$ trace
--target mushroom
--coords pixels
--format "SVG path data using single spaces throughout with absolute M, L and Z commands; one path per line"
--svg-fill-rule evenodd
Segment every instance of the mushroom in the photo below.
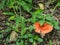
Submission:
M 37 22 L 34 24 L 35 30 L 35 32 L 40 34 L 42 38 L 46 35 L 44 34 L 46 34 L 52 31 L 53 30 L 53 26 L 45 22 L 42 26 L 41 26 L 39 22 Z

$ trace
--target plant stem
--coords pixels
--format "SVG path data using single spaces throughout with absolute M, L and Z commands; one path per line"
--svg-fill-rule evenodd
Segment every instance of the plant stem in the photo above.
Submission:
M 15 12 L 15 8 L 13 8 L 15 15 L 17 15 L 16 10 Z

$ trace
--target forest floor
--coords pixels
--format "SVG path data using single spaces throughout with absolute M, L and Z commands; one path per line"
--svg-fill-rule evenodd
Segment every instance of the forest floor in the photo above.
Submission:
M 38 45 L 49 45 L 49 40 L 52 40 L 53 45 L 60 45 L 60 31 L 59 30 L 55 30 L 55 28 L 51 33 L 47 34 L 46 35 L 43 39 L 45 40 L 40 44 L 38 42 Z M 8 27 L 5 23 L 7 22 L 7 18 L 10 16 L 6 16 L 2 14 L 4 10 L 0 10 L 0 31 L 2 30 L 3 31 Z M 56 4 L 56 2 L 53 3 L 53 1 L 50 5 L 48 2 L 50 1 L 47 1 L 42 3 L 46 6 L 44 6 L 45 10 L 44 9 L 44 14 L 51 14 L 52 10 L 52 7 L 53 9 Z M 59 22 L 59 26 L 60 24 L 60 7 L 57 7 L 53 13 L 53 15 Z M 5 36 L 3 37 L 2 38 L 2 43 L 1 41 L 0 45 L 5 45 L 5 39 L 9 34 L 10 36 L 11 30 L 10 32 L 6 32 L 8 33 L 4 32 L 2 34 Z M 40 2 L 35 0 L 33 2 L 34 4 L 38 4 Z M 29 18 L 31 16 L 27 14 L 27 15 L 28 16 L 24 15 L 25 18 Z M 6 8 L 4 9 L 9 11 L 9 8 Z M 36 7 L 37 7 L 37 5 L 33 5 Z M 9 21 L 12 23 L 15 23 L 11 21 Z M 12 45 L 14 45 L 13 43 Z M 24 14 L 24 13 L 23 12 L 23 14 Z M 29 24 L 28 23 L 28 25 L 29 25 Z M 1 32 L 0 33 L 1 35 Z

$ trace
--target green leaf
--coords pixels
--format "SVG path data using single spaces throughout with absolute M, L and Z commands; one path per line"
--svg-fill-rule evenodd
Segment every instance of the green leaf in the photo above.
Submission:
M 28 28 L 31 33 L 34 28 L 32 25 L 28 27 Z
M 28 38 L 28 35 L 26 34 L 22 36 L 24 37 L 22 38 Z
M 58 1 L 57 6 L 60 6 L 60 2 L 59 3 Z
M 9 20 L 14 20 L 15 18 L 15 16 L 12 16 L 7 19 Z
M 27 4 L 27 3 L 23 1 L 22 0 L 21 5 L 23 8 L 25 10 L 29 12 L 30 12 L 32 5 L 31 4 Z
M 45 22 L 45 20 L 41 20 L 39 21 L 42 26 Z
M 43 14 L 41 13 L 44 12 L 40 9 L 38 9 L 33 13 L 36 13 L 34 14 L 38 16 L 39 14 L 39 16 Z
M 57 21 L 53 21 L 53 24 L 54 26 L 58 26 L 59 23 Z
M 17 14 L 16 16 L 16 20 L 15 18 L 16 25 L 17 27 L 20 21 L 20 18 Z
M 33 38 L 31 38 L 28 40 L 32 43 L 33 42 Z
M 32 34 L 28 34 L 27 33 L 28 37 L 33 38 L 35 36 Z
M 34 24 L 38 19 L 36 18 L 39 17 L 39 19 L 42 14 L 42 10 L 38 9 L 34 12 L 31 12 L 32 17 L 31 20 Z
M 60 26 L 56 26 L 54 27 L 56 30 L 60 30 Z
M 16 45 L 24 45 L 24 41 L 22 39 L 19 43 L 17 40 Z
M 47 15 L 45 16 L 46 20 L 51 21 L 55 20 L 54 19 L 51 15 Z
M 58 22 L 57 21 L 53 21 L 53 25 L 55 29 L 60 30 L 60 27 Z
M 21 30 L 21 35 L 23 35 L 27 30 L 27 28 L 25 26 L 25 18 L 21 16 L 20 19 L 21 17 L 21 24 L 20 22 Z
M 5 28 L 5 32 L 10 32 L 11 30 L 11 28 L 7 28 L 6 30 Z
M 36 22 L 37 18 L 36 20 L 37 14 L 36 16 L 34 12 L 32 12 L 31 15 L 32 15 L 31 22 L 34 22 L 32 23 Z
M 34 37 L 35 41 L 36 40 L 39 38 L 36 34 Z
M 46 20 L 45 22 L 53 26 L 53 25 L 52 21 L 48 21 Z
M 20 35 L 24 35 L 26 33 L 27 29 L 24 27 L 22 31 L 22 28 L 20 33 L 22 34 Z
M 45 17 L 42 15 L 36 16 L 40 19 L 43 19 Z
M 20 42 L 20 45 L 24 45 L 24 41 L 22 39 Z
M 16 41 L 16 45 L 20 45 L 20 42 Z
M 9 22 L 5 22 L 7 23 L 5 24 L 9 26 L 11 24 Z
M 4 15 L 16 15 L 12 12 L 3 12 Z
M 3 38 L 3 34 L 0 34 L 0 39 Z
M 37 42 L 43 42 L 43 39 L 41 38 L 36 39 L 39 41 Z
M 18 27 L 20 22 L 20 18 L 17 14 L 16 16 L 15 21 L 15 31 L 18 31 Z

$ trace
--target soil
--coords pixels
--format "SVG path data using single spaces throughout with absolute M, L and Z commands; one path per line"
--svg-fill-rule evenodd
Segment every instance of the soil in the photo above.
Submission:
M 47 34 L 46 35 L 43 39 L 44 39 L 44 42 L 42 43 L 37 43 L 37 45 L 49 45 L 49 41 L 51 38 L 53 45 L 60 45 L 60 31 L 59 30 L 55 30 L 55 28 L 51 33 Z M 53 9 L 57 2 L 52 2 L 49 6 L 48 2 L 50 1 L 45 1 L 47 0 L 43 1 L 41 0 L 41 1 L 45 6 L 45 9 L 44 14 L 51 14 L 52 12 L 51 10 Z M 9 26 L 6 26 L 5 22 L 7 22 L 7 17 L 9 16 L 5 16 L 2 14 L 3 10 L 0 10 L 0 31 L 3 30 L 4 30 Z M 56 7 L 58 8 L 56 9 L 55 10 L 53 13 L 53 16 L 58 19 L 60 25 L 60 7 Z M 3 33 L 4 37 L 2 37 L 2 43 L 1 41 L 0 45 L 5 45 L 5 40 L 6 36 L 10 35 L 8 31 L 8 33 L 4 32 Z M 26 14 L 26 12 L 23 12 L 24 15 L 23 16 L 27 19 L 31 17 L 31 15 L 30 14 Z M 40 1 L 38 0 L 34 0 L 33 3 L 35 7 L 39 6 L 36 4 L 40 3 Z M 32 23 L 28 22 L 25 22 L 27 23 L 26 25 L 27 27 Z M 16 45 L 14 43 L 11 45 Z M 0 34 L 2 34 L 1 31 Z M 11 9 L 6 9 L 9 10 Z

